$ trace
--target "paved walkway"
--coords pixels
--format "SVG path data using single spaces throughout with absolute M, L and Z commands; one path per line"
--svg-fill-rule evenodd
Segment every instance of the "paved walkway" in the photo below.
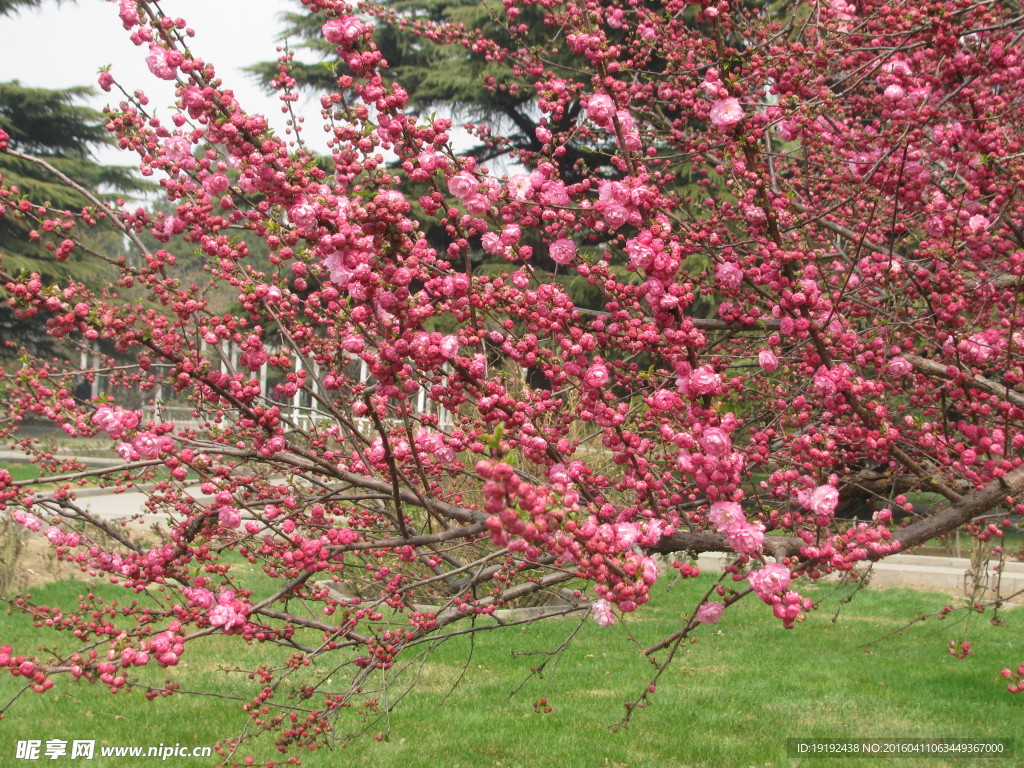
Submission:
M 966 558 L 901 554 L 890 556 L 872 566 L 870 580 L 871 585 L 886 587 L 894 586 L 945 592 L 961 597 L 966 595 L 968 583 L 966 577 L 972 562 Z M 995 571 L 996 562 L 990 562 L 983 575 L 984 583 L 989 588 L 998 588 L 999 593 L 1005 598 L 1016 593 L 1008 602 L 1024 605 L 1024 562 L 1005 563 L 1002 573 Z M 698 557 L 701 568 L 718 572 L 727 560 L 722 554 L 710 553 Z M 982 599 L 991 599 L 993 595 L 983 596 Z

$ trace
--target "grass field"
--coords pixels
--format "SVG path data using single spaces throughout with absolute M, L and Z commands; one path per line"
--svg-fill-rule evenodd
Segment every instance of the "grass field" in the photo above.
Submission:
M 1007 694 L 998 670 L 1024 661 L 1024 612 L 1009 612 L 1002 627 L 974 615 L 969 634 L 975 653 L 960 661 L 947 653 L 949 639 L 960 639 L 962 626 L 931 619 L 867 647 L 863 646 L 903 626 L 909 619 L 941 607 L 941 596 L 896 590 L 862 591 L 833 624 L 835 598 L 789 632 L 760 603 L 737 604 L 716 627 L 703 627 L 697 643 L 683 648 L 660 681 L 651 706 L 637 713 L 628 728 L 614 731 L 627 701 L 645 689 L 654 670 L 639 651 L 673 631 L 709 582 L 703 577 L 664 591 L 627 622 L 604 629 L 587 620 L 557 665 L 510 697 L 541 657 L 512 655 L 516 652 L 553 650 L 578 624 L 564 619 L 449 641 L 398 677 L 395 696 L 415 681 L 415 690 L 385 719 L 347 711 L 336 727 L 341 734 L 363 729 L 386 735 L 301 755 L 303 765 L 413 768 L 499 766 L 504 768 L 620 766 L 670 768 L 689 766 L 877 766 L 886 760 L 787 758 L 787 738 L 1015 738 L 1022 757 L 991 760 L 903 759 L 890 761 L 901 768 L 981 765 L 1024 766 L 1024 697 Z M 0 764 L 12 764 L 18 739 L 95 739 L 98 746 L 206 745 L 247 731 L 240 701 L 183 694 L 150 702 L 136 692 L 111 695 L 105 688 L 59 681 L 45 695 L 23 694 L 10 708 L 0 726 Z M 251 668 L 272 658 L 271 649 L 238 647 L 230 638 L 210 637 L 189 648 L 175 674 L 183 689 L 204 690 L 248 699 L 255 690 L 243 674 L 224 675 L 225 666 Z M 22 651 L 56 641 L 30 627 L 24 616 L 13 614 L 4 619 L 4 641 Z M 37 602 L 75 605 L 84 585 L 64 582 L 35 591 Z M 262 760 L 281 759 L 266 738 L 242 750 Z M 0 677 L 0 700 L 6 702 L 19 691 L 18 678 Z M 177 766 L 215 765 L 217 759 L 175 758 Z M 87 765 L 120 767 L 127 758 L 99 758 Z M 123 589 L 96 587 L 111 599 L 130 599 Z M 547 699 L 553 711 L 535 713 L 534 701 Z M 150 679 L 160 681 L 167 673 L 154 668 Z M 383 673 L 375 674 L 369 685 L 385 682 Z M 393 702 L 381 696 L 381 708 Z
M 20 481 L 34 479 L 40 477 L 40 470 L 37 465 L 26 462 L 11 462 L 0 462 L 0 469 L 4 469 L 10 473 L 14 481 Z

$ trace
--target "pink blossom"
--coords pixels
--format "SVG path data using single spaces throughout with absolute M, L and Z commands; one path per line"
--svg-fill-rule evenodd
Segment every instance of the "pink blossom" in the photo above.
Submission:
M 137 8 L 136 0 L 120 0 L 119 5 L 119 16 L 125 29 L 130 29 L 134 26 L 140 24 L 140 19 Z
M 249 349 L 242 353 L 239 358 L 239 362 L 249 370 L 253 372 L 259 371 L 262 366 L 266 363 L 269 358 L 268 352 L 261 348 L 256 349 Z
M 652 557 L 642 557 L 640 563 L 640 571 L 641 577 L 646 584 L 653 584 L 657 581 L 659 573 L 657 562 Z
M 970 232 L 977 234 L 982 232 L 989 227 L 990 223 L 988 218 L 979 214 L 977 214 L 969 218 L 967 225 Z
M 741 207 L 745 217 L 750 224 L 757 225 L 764 224 L 767 220 L 767 215 L 762 207 L 753 204 L 743 203 Z
M 479 184 L 476 178 L 471 174 L 464 170 L 448 179 L 447 186 L 450 193 L 460 200 L 464 200 L 479 189 Z
M 726 533 L 746 525 L 746 517 L 739 503 L 733 502 L 713 502 L 707 517 L 715 526 L 719 533 Z
M 170 51 L 154 43 L 149 46 L 150 55 L 146 57 L 146 62 L 151 72 L 160 79 L 171 80 L 176 80 L 176 69 L 183 61 L 181 54 L 176 51 Z
M 521 239 L 522 233 L 521 227 L 515 224 L 509 224 L 501 231 L 500 238 L 503 245 L 510 246 L 515 245 Z
M 236 509 L 229 506 L 221 506 L 218 511 L 218 523 L 223 527 L 233 529 L 238 527 L 241 523 L 241 513 Z
M 489 210 L 491 202 L 487 196 L 483 194 L 476 193 L 466 196 L 463 200 L 463 204 L 465 205 L 467 212 L 473 215 L 480 215 L 485 213 Z
M 793 120 L 781 120 L 775 127 L 776 133 L 782 141 L 787 142 L 793 141 L 799 134 L 799 124 Z
M 814 388 L 822 395 L 826 397 L 834 395 L 838 390 L 836 371 L 825 366 L 820 366 L 815 372 L 813 379 Z
M 677 393 L 670 390 L 663 389 L 659 389 L 652 394 L 649 399 L 649 403 L 652 408 L 662 411 L 668 411 L 673 410 L 679 407 L 680 401 Z
M 640 537 L 641 533 L 637 524 L 630 522 L 622 522 L 614 525 L 614 536 L 617 547 L 621 550 L 629 549 Z
M 233 590 L 224 590 L 218 598 L 217 605 L 208 613 L 208 620 L 211 625 L 222 627 L 226 633 L 245 624 L 247 619 L 248 607 L 244 602 L 236 598 Z
M 982 365 L 1005 347 L 1005 338 L 995 329 L 988 330 L 973 334 L 967 339 L 963 340 L 957 344 L 956 348 L 965 361 L 973 365 Z
M 17 523 L 23 526 L 32 532 L 38 532 L 42 527 L 42 521 L 36 515 L 19 510 L 12 511 L 12 519 Z
M 439 462 L 444 463 L 449 463 L 455 460 L 455 452 L 446 443 L 443 435 L 436 432 L 428 432 L 421 430 L 415 435 L 415 442 L 417 449 L 429 455 Z
M 508 177 L 506 188 L 509 197 L 516 200 L 523 200 L 528 198 L 532 191 L 532 184 L 530 174 L 514 174 Z
M 942 216 L 931 216 L 925 222 L 925 228 L 930 237 L 937 238 L 942 237 L 945 233 L 946 226 Z
M 208 616 L 209 623 L 214 626 L 229 627 L 235 623 L 238 615 L 231 607 L 224 605 L 216 605 L 210 612 Z
M 58 527 L 50 525 L 44 532 L 44 535 L 51 544 L 55 546 L 59 546 L 65 543 L 65 535 Z
M 193 588 L 189 587 L 182 590 L 184 595 L 191 605 L 207 610 L 213 607 L 216 603 L 216 599 L 212 592 L 203 588 Z
M 598 362 L 590 366 L 587 370 L 584 376 L 584 383 L 589 387 L 595 389 L 603 387 L 609 380 L 609 373 L 607 367 L 602 363 Z
M 819 515 L 832 515 L 839 501 L 839 492 L 833 485 L 821 485 L 814 489 L 810 497 L 808 505 L 810 510 Z
M 481 246 L 485 252 L 494 255 L 504 255 L 508 247 L 501 242 L 499 235 L 493 232 L 485 232 L 481 237 Z
M 671 535 L 674 529 L 659 518 L 654 518 L 647 523 L 642 535 L 639 540 L 642 545 L 647 546 L 655 546 L 663 537 Z
M 764 525 L 758 522 L 735 527 L 725 532 L 730 546 L 734 551 L 740 554 L 754 555 L 764 546 Z
M 367 28 L 366 24 L 352 16 L 344 16 L 329 20 L 322 25 L 321 30 L 323 37 L 329 42 L 336 44 L 351 44 L 358 40 Z
M 693 372 L 689 379 L 688 385 L 691 392 L 700 395 L 712 394 L 716 392 L 721 384 L 721 379 L 711 366 L 706 365 L 698 368 Z
M 703 624 L 717 624 L 721 619 L 723 615 L 725 606 L 719 602 L 709 602 L 701 605 L 696 612 L 696 621 Z
M 565 238 L 554 241 L 549 247 L 549 255 L 552 260 L 561 265 L 566 265 L 572 262 L 576 256 L 576 246 L 574 242 Z
M 171 162 L 178 163 L 187 158 L 192 158 L 192 144 L 185 138 L 181 135 L 168 137 L 164 143 L 164 153 Z
M 597 94 L 590 97 L 587 102 L 586 109 L 588 117 L 598 125 L 603 127 L 609 124 L 612 116 L 615 112 L 615 104 L 611 97 L 605 94 Z
M 913 370 L 911 363 L 901 356 L 897 356 L 890 359 L 887 368 L 891 374 L 898 377 L 902 377 L 910 374 Z
M 684 395 L 688 395 L 690 390 L 690 380 L 692 372 L 691 367 L 686 361 L 677 361 L 674 365 L 674 370 L 677 375 L 675 382 L 676 387 L 679 392 Z
M 118 439 L 128 430 L 134 429 L 139 423 L 142 415 L 136 411 L 126 411 L 119 407 L 111 408 L 106 405 L 100 405 L 92 417 L 92 422 L 96 424 L 102 429 L 113 439 Z
M 449 360 L 455 358 L 458 354 L 460 346 L 458 337 L 454 335 L 445 335 L 441 340 L 438 347 L 442 357 Z
M 778 368 L 779 362 L 777 356 L 769 350 L 760 350 L 758 354 L 758 362 L 761 368 L 767 372 L 773 372 Z
M 628 223 L 630 218 L 629 211 L 625 206 L 615 202 L 604 202 L 594 206 L 600 212 L 605 223 L 613 230 L 618 229 Z
M 710 115 L 711 122 L 716 126 L 720 128 L 726 128 L 731 127 L 740 122 L 744 116 L 743 110 L 738 99 L 734 97 L 716 99 L 712 104 Z
M 701 445 L 705 452 L 708 456 L 719 457 L 727 455 L 732 449 L 731 437 L 722 429 L 715 427 L 705 429 L 701 439 Z
M 610 604 L 603 598 L 593 602 L 591 610 L 593 619 L 602 627 L 609 627 L 615 623 L 615 617 Z
M 334 251 L 324 259 L 324 266 L 327 267 L 330 281 L 339 287 L 344 287 L 348 285 L 353 275 L 353 271 L 347 267 L 344 253 L 340 251 Z
M 570 200 L 568 192 L 564 185 L 560 182 L 556 181 L 547 181 L 542 186 L 540 192 L 540 199 L 543 204 L 554 206 L 565 206 L 569 204 Z
M 686 451 L 682 451 L 677 458 L 676 465 L 679 470 L 680 471 L 687 474 L 693 474 L 696 469 L 693 458 L 693 454 Z
M 771 563 L 765 565 L 762 569 L 748 573 L 747 579 L 752 588 L 761 600 L 770 603 L 772 597 L 782 594 L 789 586 L 791 579 L 790 571 L 785 565 Z
M 132 447 L 139 457 L 144 458 L 153 458 L 160 455 L 165 449 L 166 444 L 163 438 L 148 430 L 138 434 L 132 442 Z
M 203 179 L 202 184 L 204 190 L 211 195 L 219 195 L 225 192 L 231 184 L 226 175 L 222 173 L 215 173 L 209 175 Z
M 315 205 L 304 202 L 291 206 L 288 210 L 288 218 L 290 222 L 298 227 L 305 229 L 309 229 L 314 227 L 318 224 L 317 209 Z
M 719 264 L 716 270 L 716 278 L 724 287 L 732 289 L 739 287 L 743 279 L 743 272 L 737 265 L 731 262 L 724 262 Z
M 268 457 L 272 457 L 284 450 L 287 446 L 287 441 L 285 437 L 281 435 L 274 435 L 263 443 L 259 448 L 260 455 Z

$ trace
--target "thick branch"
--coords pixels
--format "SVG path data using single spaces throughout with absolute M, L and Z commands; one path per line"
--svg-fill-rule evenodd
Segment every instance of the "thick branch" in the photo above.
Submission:
M 649 553 L 668 554 L 679 552 L 733 552 L 725 536 L 706 532 L 677 532 L 660 540 L 656 545 L 646 548 Z M 797 537 L 771 536 L 765 538 L 764 552 L 774 557 L 781 557 L 798 551 L 805 543 Z
M 1008 402 L 1020 408 L 1024 408 L 1024 395 L 1013 390 L 1007 385 L 997 383 L 978 374 L 970 375 L 965 373 L 963 385 L 1003 399 Z M 916 370 L 927 375 L 945 379 L 949 379 L 946 365 L 912 354 L 904 354 L 903 356 Z
M 903 550 L 922 544 L 930 539 L 950 532 L 1006 501 L 1007 497 L 1014 497 L 1024 493 L 1024 467 L 1020 467 L 993 481 L 980 490 L 967 496 L 957 505 L 911 524 L 895 532 L 894 540 L 900 543 Z

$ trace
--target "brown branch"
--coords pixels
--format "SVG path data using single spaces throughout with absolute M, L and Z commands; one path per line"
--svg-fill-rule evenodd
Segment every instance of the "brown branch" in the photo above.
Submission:
M 724 535 L 704 532 L 677 532 L 669 536 L 664 537 L 653 546 L 644 547 L 650 553 L 668 554 L 685 551 L 697 553 L 710 552 L 733 552 Z M 804 541 L 796 537 L 778 536 L 767 536 L 763 548 L 765 553 L 774 557 L 781 557 L 797 552 L 799 548 L 806 545 Z
M 994 507 L 1006 502 L 1008 498 L 1017 496 L 1024 492 L 1024 467 L 1020 467 L 991 482 L 983 488 L 963 498 L 959 504 L 911 524 L 895 532 L 893 537 L 904 550 L 921 544 L 932 538 L 945 534 L 965 524 Z
M 745 324 L 725 321 L 713 318 L 702 318 L 688 317 L 693 326 L 699 330 L 714 331 L 746 332 L 768 330 L 777 330 L 780 326 L 781 320 L 774 318 L 762 318 L 751 324 Z M 598 317 L 607 317 L 612 316 L 610 312 L 577 306 L 573 308 L 581 314 Z M 654 324 L 654 318 L 645 316 L 642 321 Z
M 1024 408 L 1024 395 L 1013 390 L 1007 385 L 997 383 L 978 374 L 971 375 L 964 371 L 963 385 L 1003 399 L 1008 402 L 1020 408 Z M 927 375 L 946 379 L 950 378 L 947 372 L 947 365 L 912 354 L 905 354 L 901 356 L 918 371 Z

